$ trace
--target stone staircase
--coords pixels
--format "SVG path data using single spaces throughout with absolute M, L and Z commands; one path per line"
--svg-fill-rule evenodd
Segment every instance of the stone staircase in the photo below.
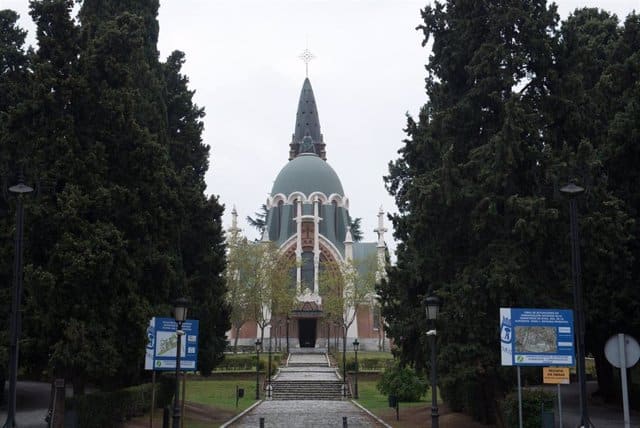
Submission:
M 306 349 L 302 351 L 293 351 L 287 361 L 286 367 L 281 367 L 271 383 L 271 399 L 276 400 L 340 400 L 344 399 L 343 388 L 343 382 L 335 368 L 331 366 L 325 349 Z
M 272 382 L 272 399 L 277 400 L 342 400 L 343 396 L 342 392 L 343 384 L 341 380 L 298 380 L 280 381 L 276 380 Z

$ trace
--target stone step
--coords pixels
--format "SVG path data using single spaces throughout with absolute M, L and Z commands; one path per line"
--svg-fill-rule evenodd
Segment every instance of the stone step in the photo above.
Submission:
M 285 380 L 281 381 L 272 381 L 272 398 L 275 400 L 342 400 L 343 384 L 341 381 L 333 380 Z

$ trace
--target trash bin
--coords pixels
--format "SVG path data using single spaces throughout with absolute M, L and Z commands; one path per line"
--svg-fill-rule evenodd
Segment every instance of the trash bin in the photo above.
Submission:
M 553 400 L 544 400 L 541 406 L 541 428 L 554 428 L 554 422 L 555 418 L 553 404 Z
M 389 395 L 388 398 L 388 406 L 392 408 L 395 408 L 397 405 L 397 396 L 393 395 Z

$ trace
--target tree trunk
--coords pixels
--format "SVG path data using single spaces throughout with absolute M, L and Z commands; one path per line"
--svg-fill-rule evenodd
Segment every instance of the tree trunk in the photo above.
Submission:
M 241 326 L 237 327 L 236 327 L 235 331 L 234 344 L 234 354 L 237 354 L 237 350 L 240 328 L 241 330 Z
M 73 387 L 73 395 L 75 396 L 84 395 L 85 391 L 85 379 L 83 375 L 76 375 L 78 374 L 74 375 L 72 379 Z
M 610 403 L 619 401 L 620 395 L 619 396 L 620 387 L 614 386 L 614 367 L 607 361 L 603 350 L 594 353 L 598 387 L 597 394 L 603 397 L 606 403 Z

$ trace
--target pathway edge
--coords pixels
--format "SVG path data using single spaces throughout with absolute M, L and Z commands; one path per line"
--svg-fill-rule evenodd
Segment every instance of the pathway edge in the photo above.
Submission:
M 350 401 L 359 408 L 385 427 L 390 428 L 392 428 L 392 426 L 388 424 L 380 418 L 354 400 L 352 398 Z
M 255 407 L 265 401 L 261 399 L 240 413 L 235 416 L 231 419 L 220 426 L 220 428 L 226 428 L 228 427 L 254 408 Z

